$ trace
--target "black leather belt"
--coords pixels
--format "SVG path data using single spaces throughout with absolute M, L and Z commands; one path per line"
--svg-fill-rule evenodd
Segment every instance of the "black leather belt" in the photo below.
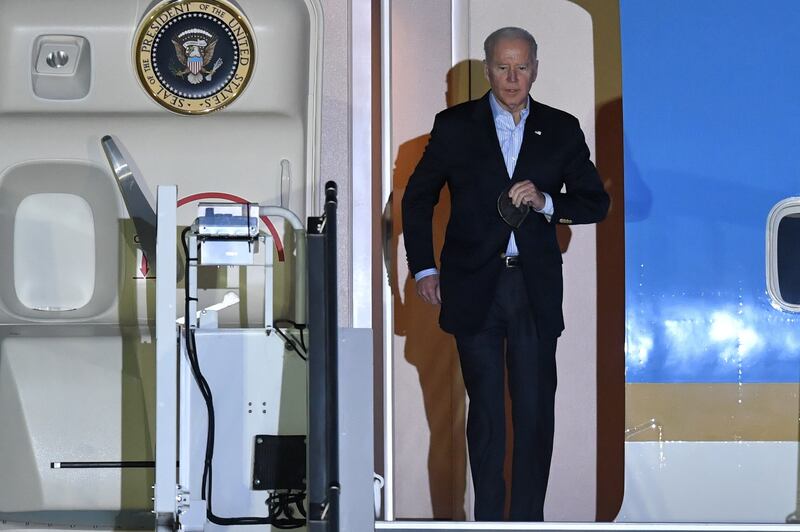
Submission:
M 521 261 L 519 257 L 515 255 L 513 256 L 501 256 L 502 259 L 506 268 L 516 268 L 521 266 Z

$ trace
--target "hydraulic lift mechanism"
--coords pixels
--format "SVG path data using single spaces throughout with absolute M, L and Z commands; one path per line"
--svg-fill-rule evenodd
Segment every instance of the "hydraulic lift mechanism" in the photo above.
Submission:
M 138 233 L 147 260 L 156 263 L 156 424 L 154 510 L 158 530 L 202 531 L 232 526 L 268 525 L 275 529 L 307 527 L 316 531 L 338 531 L 340 521 L 338 459 L 336 264 L 336 184 L 329 182 L 326 189 L 325 215 L 309 219 L 309 235 L 298 217 L 286 208 L 248 203 L 199 202 L 194 223 L 178 232 L 177 217 L 178 198 L 176 186 L 159 186 L 155 213 L 116 140 L 104 136 L 102 144 Z M 219 303 L 198 309 L 198 277 L 203 267 L 255 267 L 263 270 L 263 327 L 240 328 L 220 327 L 219 311 L 240 301 L 235 292 L 228 292 Z M 284 218 L 294 231 L 295 251 L 294 321 L 273 319 L 273 233 L 260 230 L 260 219 L 270 216 Z M 179 279 L 183 279 L 183 298 L 177 298 Z M 265 251 L 259 265 L 256 257 L 261 246 Z M 181 307 L 185 318 L 177 319 Z

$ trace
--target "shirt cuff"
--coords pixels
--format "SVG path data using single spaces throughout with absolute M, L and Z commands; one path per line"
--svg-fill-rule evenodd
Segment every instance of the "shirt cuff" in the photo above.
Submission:
M 418 282 L 422 279 L 429 276 L 438 274 L 439 273 L 437 269 L 435 268 L 430 268 L 419 271 L 415 275 L 415 281 Z
M 554 211 L 554 208 L 552 198 L 547 192 L 541 192 L 545 198 L 545 203 L 541 210 L 533 209 L 537 212 L 544 215 L 547 221 L 550 222 L 552 216 Z

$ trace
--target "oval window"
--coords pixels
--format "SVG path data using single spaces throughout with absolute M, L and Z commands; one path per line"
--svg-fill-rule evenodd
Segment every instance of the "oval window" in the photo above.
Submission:
M 767 288 L 774 307 L 793 312 L 800 312 L 800 197 L 792 197 L 779 202 L 771 211 L 768 218 L 767 237 Z

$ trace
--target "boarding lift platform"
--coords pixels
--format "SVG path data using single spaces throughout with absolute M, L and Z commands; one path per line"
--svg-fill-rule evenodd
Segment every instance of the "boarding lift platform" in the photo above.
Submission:
M 158 186 L 157 208 L 153 211 L 134 172 L 113 137 L 104 137 L 101 142 L 137 230 L 146 258 L 156 265 L 156 420 L 154 510 L 157 530 L 199 531 L 258 526 L 273 529 L 301 528 L 337 532 L 342 521 L 373 528 L 370 452 L 355 450 L 362 468 L 349 464 L 347 475 L 362 471 L 361 489 L 350 490 L 344 501 L 355 506 L 343 519 L 341 515 L 339 462 L 338 335 L 336 304 L 336 183 L 327 182 L 324 215 L 310 218 L 308 232 L 294 212 L 279 206 L 262 206 L 225 193 L 200 194 L 195 197 L 221 198 L 235 202 L 199 202 L 196 220 L 178 233 L 176 210 L 180 204 L 175 186 Z M 259 248 L 264 247 L 262 270 L 264 295 L 263 327 L 238 328 L 220 327 L 219 311 L 238 302 L 237 294 L 229 291 L 219 303 L 198 309 L 198 279 L 203 268 L 255 266 Z M 279 238 L 269 218 L 278 217 L 287 220 L 295 233 L 295 320 L 276 320 L 273 315 L 273 238 Z M 350 350 L 360 343 L 345 332 L 345 342 Z M 183 282 L 183 298 L 174 299 L 181 278 Z M 355 401 L 369 405 L 371 392 Z M 363 441 L 353 429 L 349 441 Z M 262 219 L 270 232 L 259 230 Z M 181 307 L 184 318 L 176 318 Z M 353 419 L 352 428 L 362 425 Z
M 288 210 L 251 204 L 200 203 L 195 224 L 184 229 L 176 243 L 175 210 L 177 196 L 175 187 L 158 188 L 158 267 L 156 327 L 157 355 L 157 402 L 156 483 L 154 489 L 154 507 L 159 529 L 212 530 L 249 525 L 271 525 L 275 528 L 306 527 L 310 530 L 340 531 L 337 405 L 337 356 L 335 228 L 336 186 L 328 184 L 325 216 L 310 219 L 307 264 L 305 259 L 306 235 L 300 220 Z M 305 290 L 298 290 L 295 332 L 289 332 L 272 319 L 271 294 L 265 293 L 264 324 L 264 328 L 220 329 L 215 308 L 197 309 L 197 273 L 206 266 L 250 266 L 258 246 L 272 247 L 272 237 L 258 230 L 259 216 L 282 216 L 290 221 L 297 237 L 297 279 L 304 279 L 307 271 L 312 290 L 308 309 L 308 338 L 304 338 Z M 177 304 L 172 299 L 180 269 L 184 269 L 185 299 Z M 272 262 L 268 259 L 263 266 L 265 291 L 271 291 Z M 189 320 L 175 328 L 177 305 L 182 305 Z M 182 265 L 174 259 L 175 244 L 183 246 L 185 259 Z
M 291 337 L 272 324 L 272 293 L 265 293 L 264 328 L 220 329 L 218 317 L 219 308 L 237 302 L 234 293 L 227 294 L 220 304 L 198 311 L 197 284 L 199 269 L 208 266 L 253 266 L 258 245 L 272 246 L 272 238 L 259 232 L 259 214 L 281 214 L 290 220 L 298 235 L 298 251 L 304 249 L 303 226 L 290 211 L 262 208 L 254 204 L 200 203 L 196 222 L 182 231 L 180 244 L 184 251 L 184 317 L 178 331 L 179 336 L 177 393 L 160 386 L 163 375 L 168 377 L 174 360 L 156 366 L 158 393 L 156 464 L 156 496 L 175 485 L 173 500 L 175 508 L 173 528 L 202 531 L 207 520 L 218 525 L 273 524 L 289 527 L 305 525 L 306 430 L 306 343 L 302 337 L 306 319 L 297 324 L 301 336 Z M 178 483 L 161 489 L 159 474 L 161 467 L 162 445 L 177 449 Z M 158 275 L 157 298 L 163 287 L 172 295 L 176 275 Z M 272 263 L 269 252 L 264 264 L 265 292 L 272 291 Z M 168 304 L 157 310 L 157 346 L 161 341 L 161 313 L 177 307 Z M 178 429 L 175 434 L 164 427 L 176 421 Z M 159 222 L 165 223 L 166 209 L 159 209 Z M 164 223 L 165 231 L 172 231 L 174 224 Z M 296 314 L 303 316 L 305 307 L 300 305 Z M 174 348 L 167 332 L 164 342 Z M 170 263 L 175 253 L 165 252 Z M 161 410 L 161 396 L 167 409 Z M 212 493 L 217 494 L 212 508 Z M 305 299 L 300 289 L 298 299 Z M 296 263 L 302 269 L 304 260 Z

